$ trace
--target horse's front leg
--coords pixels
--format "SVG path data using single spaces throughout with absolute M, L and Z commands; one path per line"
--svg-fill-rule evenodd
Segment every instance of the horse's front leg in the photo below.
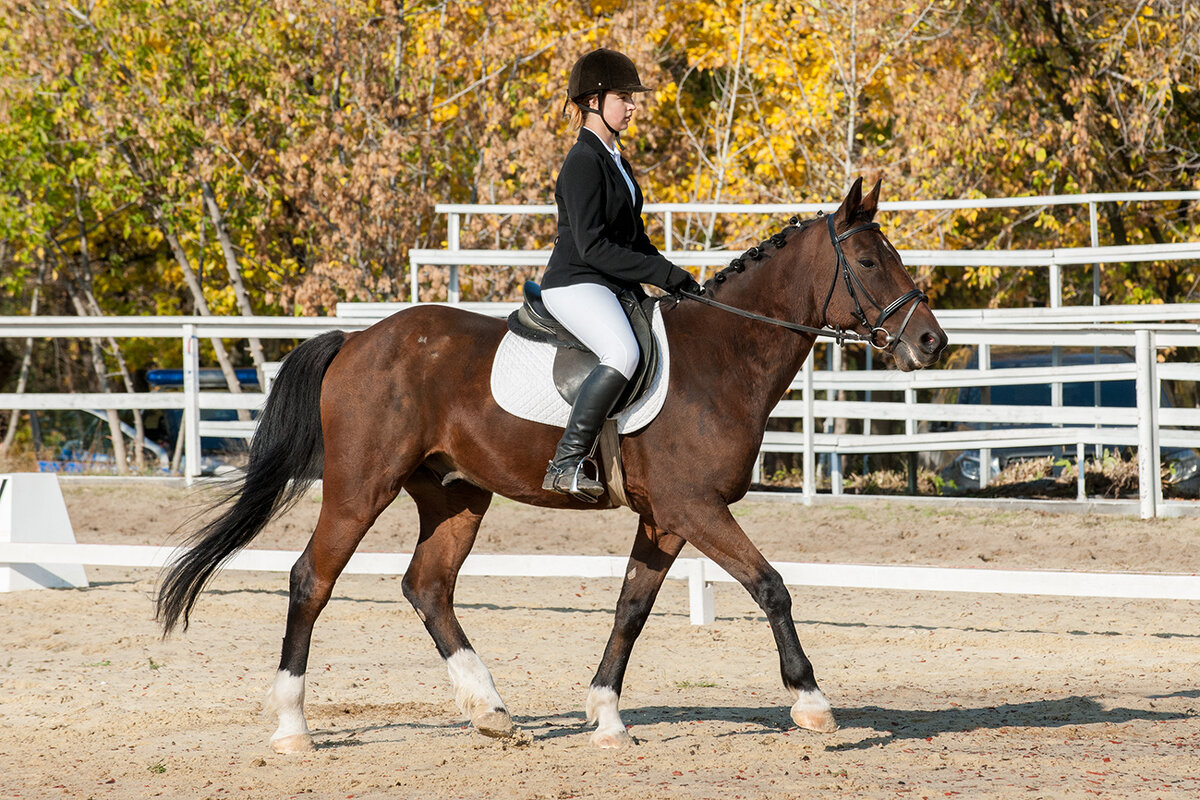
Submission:
M 587 720 L 598 724 L 591 738 L 591 744 L 603 748 L 620 748 L 630 743 L 630 737 L 619 714 L 618 705 L 624 677 L 633 645 L 643 628 L 666 574 L 684 544 L 682 537 L 659 530 L 644 516 L 640 522 L 616 609 L 614 625 L 601 662 L 591 684 L 586 706 Z
M 655 508 L 655 520 L 665 529 L 678 533 L 743 585 L 766 615 L 777 645 L 783 683 L 794 699 L 790 716 L 799 727 L 823 733 L 835 731 L 838 727 L 828 701 L 817 685 L 813 669 L 800 644 L 791 612 L 792 604 L 791 596 L 779 573 L 768 563 L 737 523 L 723 500 L 714 498 L 707 502 L 693 498 L 680 502 L 672 502 L 668 508 Z

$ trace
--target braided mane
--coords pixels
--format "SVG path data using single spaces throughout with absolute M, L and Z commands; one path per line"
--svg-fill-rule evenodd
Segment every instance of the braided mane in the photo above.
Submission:
M 724 283 L 732 273 L 742 273 L 750 261 L 760 261 L 770 256 L 767 247 L 772 247 L 778 250 L 784 247 L 791 236 L 806 229 L 819 220 L 821 216 L 805 220 L 801 220 L 794 215 L 783 230 L 774 234 L 759 244 L 750 248 L 740 256 L 732 259 L 729 265 L 720 270 L 704 284 L 705 291 L 710 291 L 717 285 Z

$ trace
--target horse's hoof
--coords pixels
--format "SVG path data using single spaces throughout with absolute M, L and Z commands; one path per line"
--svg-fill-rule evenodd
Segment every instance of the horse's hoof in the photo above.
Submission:
M 831 733 L 837 730 L 839 726 L 834 718 L 829 701 L 819 689 L 810 690 L 797 692 L 796 700 L 791 709 L 791 716 L 796 725 L 803 729 L 814 731 L 820 733 Z
M 271 746 L 276 753 L 284 755 L 310 752 L 315 749 L 311 735 L 307 734 L 295 734 L 271 741 Z
M 590 738 L 590 743 L 595 747 L 602 749 L 620 749 L 632 744 L 632 739 L 628 732 L 623 728 L 618 730 L 598 730 L 593 733 Z
M 514 726 L 510 716 L 505 710 L 494 710 L 472 718 L 472 724 L 479 733 L 494 738 L 507 738 L 514 736 Z
M 832 733 L 838 730 L 839 726 L 830 710 L 799 711 L 793 707 L 791 714 L 793 720 L 800 728 L 820 733 Z

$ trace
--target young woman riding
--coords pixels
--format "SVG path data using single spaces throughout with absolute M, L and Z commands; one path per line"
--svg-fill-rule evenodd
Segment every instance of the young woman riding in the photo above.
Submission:
M 646 236 L 641 213 L 644 198 L 628 164 L 617 146 L 637 107 L 633 94 L 650 90 L 641 84 L 635 65 L 627 56 L 609 49 L 599 49 L 583 55 L 573 66 L 567 86 L 572 129 L 581 129 L 559 172 L 555 195 L 558 211 L 558 235 L 541 283 L 543 303 L 562 325 L 599 357 L 599 363 L 582 383 L 565 429 L 546 472 L 543 487 L 593 503 L 605 490 L 601 483 L 584 472 L 583 467 L 604 422 L 640 361 L 638 346 L 617 295 L 626 290 L 644 299 L 643 282 L 673 293 L 702 291 L 692 275 L 663 257 Z

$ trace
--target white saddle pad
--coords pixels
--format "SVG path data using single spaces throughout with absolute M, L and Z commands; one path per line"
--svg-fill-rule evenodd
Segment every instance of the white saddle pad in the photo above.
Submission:
M 565 428 L 572 407 L 559 395 L 553 381 L 552 368 L 556 348 L 552 345 L 530 341 L 510 332 L 505 333 L 495 355 L 490 379 L 492 395 L 502 409 L 520 418 Z M 640 399 L 617 417 L 618 433 L 632 433 L 648 425 L 660 411 L 665 399 L 669 373 L 669 352 L 660 308 L 656 305 L 652 320 L 652 330 L 659 346 L 660 356 L 650 386 Z

